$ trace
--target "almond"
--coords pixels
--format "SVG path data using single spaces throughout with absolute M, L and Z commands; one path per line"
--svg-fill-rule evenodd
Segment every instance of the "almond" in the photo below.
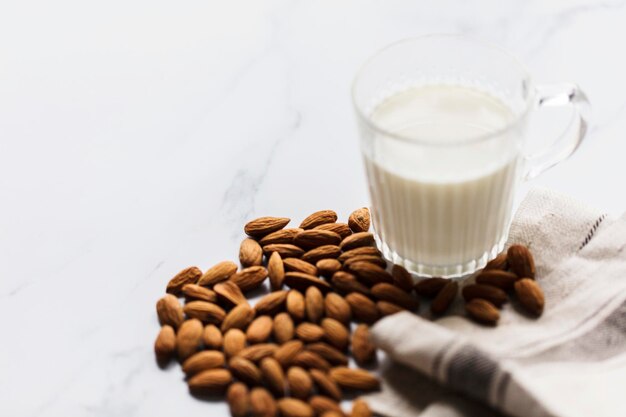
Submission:
M 302 260 L 297 258 L 288 258 L 283 261 L 285 271 L 286 270 L 289 271 L 300 272 L 316 276 L 318 272 L 316 267 L 308 262 Z
M 266 315 L 258 317 L 251 322 L 246 331 L 246 335 L 248 342 L 252 344 L 266 342 L 269 338 L 272 332 L 273 326 L 273 321 L 271 317 Z
M 212 324 L 210 324 L 204 327 L 202 338 L 203 343 L 207 349 L 211 349 L 220 350 L 223 345 L 223 336 L 219 328 Z
M 263 251 L 266 256 L 270 256 L 274 252 L 278 252 L 283 259 L 288 258 L 301 258 L 305 252 L 304 250 L 292 244 L 271 244 L 263 246 Z
M 274 353 L 274 357 L 284 368 L 290 365 L 298 354 L 303 351 L 304 347 L 303 343 L 298 340 L 291 340 L 278 347 Z
M 278 408 L 275 400 L 272 396 L 267 389 L 260 387 L 256 387 L 251 390 L 250 399 L 253 417 L 275 417 L 278 413 Z
M 314 411 L 310 405 L 302 401 L 295 398 L 283 398 L 278 401 L 278 407 L 281 417 L 312 417 L 315 415 Z
M 478 298 L 484 299 L 489 301 L 493 304 L 499 307 L 506 302 L 508 298 L 505 292 L 499 288 L 487 285 L 479 284 L 471 284 L 466 286 L 462 290 L 462 294 L 465 301 L 469 301 L 473 299 Z
M 495 325 L 499 319 L 500 314 L 497 308 L 490 302 L 486 300 L 478 298 L 475 298 L 465 304 L 465 308 L 469 315 L 477 321 L 487 324 L 491 325 Z
M 291 289 L 288 293 L 286 301 L 286 308 L 291 317 L 295 321 L 300 321 L 304 320 L 305 316 L 305 301 L 304 297 L 300 291 Z
M 225 362 L 223 353 L 216 350 L 205 350 L 194 354 L 184 361 L 182 368 L 183 371 L 188 377 L 205 370 L 222 367 Z
M 265 357 L 270 356 L 274 354 L 278 347 L 275 343 L 262 343 L 249 346 L 240 351 L 238 355 L 243 357 L 254 362 L 258 362 Z
M 448 279 L 437 277 L 425 279 L 419 281 L 415 284 L 414 288 L 417 294 L 427 297 L 431 298 L 436 296 L 443 287 L 448 283 Z
M 246 304 L 240 304 L 231 310 L 226 316 L 223 321 L 221 325 L 221 331 L 225 332 L 232 328 L 245 329 L 253 320 L 255 315 L 255 311 L 251 307 Z
M 285 393 L 286 379 L 282 367 L 278 361 L 272 357 L 266 357 L 261 360 L 260 367 L 263 377 L 263 379 L 270 390 L 277 396 L 283 396 Z
M 270 282 L 270 286 L 272 291 L 276 291 L 281 289 L 283 285 L 285 273 L 284 269 L 284 265 L 281 257 L 278 252 L 273 252 L 269 258 L 267 266 L 268 274 Z
M 344 350 L 347 346 L 349 342 L 349 337 L 350 335 L 348 329 L 340 322 L 334 319 L 330 318 L 324 318 L 321 323 L 321 327 L 323 328 L 326 340 L 332 345 L 339 349 Z
M 198 280 L 197 284 L 204 286 L 211 286 L 219 282 L 223 281 L 227 279 L 237 271 L 237 266 L 234 262 L 228 261 L 224 261 L 215 265 L 207 270 Z
M 374 255 L 357 255 L 352 257 L 351 257 L 346 260 L 343 265 L 343 269 L 349 271 L 352 264 L 356 262 L 368 262 L 376 265 L 384 269 L 387 267 L 387 263 L 382 257 Z
M 324 245 L 310 250 L 302 255 L 302 259 L 313 264 L 322 259 L 331 258 L 336 258 L 340 255 L 341 251 L 340 247 L 336 245 Z
M 342 395 L 341 390 L 337 384 L 327 374 L 320 370 L 316 369 L 312 369 L 309 371 L 312 378 L 317 386 L 319 391 L 340 402 Z
M 253 386 L 257 385 L 261 385 L 262 381 L 262 376 L 261 372 L 257 366 L 251 361 L 247 359 L 240 356 L 235 356 L 229 360 L 228 366 L 233 375 L 238 379 L 247 384 Z
M 409 310 L 416 310 L 419 306 L 419 301 L 403 290 L 391 284 L 385 283 L 381 283 L 373 286 L 371 290 L 372 295 L 380 300 L 391 302 Z
M 352 212 L 349 217 L 348 224 L 351 230 L 356 233 L 363 232 L 368 232 L 370 225 L 370 213 L 368 207 L 363 207 Z
M 315 227 L 315 229 L 332 231 L 338 234 L 343 239 L 353 233 L 352 232 L 348 224 L 344 223 L 327 223 Z
M 187 284 L 183 286 L 182 291 L 187 301 L 192 301 L 197 300 L 215 303 L 217 302 L 217 296 L 215 292 L 207 288 L 194 284 Z
M 240 271 L 232 275 L 229 279 L 230 281 L 235 283 L 241 290 L 242 292 L 246 292 L 254 289 L 259 287 L 267 277 L 267 269 L 262 266 L 251 266 Z
M 169 325 L 163 325 L 155 341 L 154 348 L 157 359 L 161 365 L 165 365 L 172 357 L 176 350 L 176 336 L 173 327 Z
M 288 313 L 278 313 L 274 318 L 273 329 L 274 337 L 279 344 L 282 344 L 292 339 L 293 339 L 295 333 L 293 320 L 291 318 Z
M 413 279 L 410 273 L 401 265 L 395 264 L 392 268 L 392 272 L 391 272 L 393 279 L 393 284 L 405 291 L 410 293 L 413 289 L 414 283 Z
M 292 366 L 287 371 L 287 379 L 291 396 L 304 400 L 308 398 L 311 394 L 313 386 L 313 382 L 309 373 L 304 369 L 298 366 Z
M 507 260 L 509 268 L 520 278 L 535 278 L 535 265 L 533 257 L 528 248 L 522 245 L 512 245 L 507 252 Z
M 246 417 L 250 410 L 250 394 L 246 385 L 240 382 L 235 382 L 230 385 L 227 391 L 227 396 L 226 396 L 230 411 L 232 417 Z
M 350 258 L 355 256 L 366 255 L 372 256 L 376 256 L 380 257 L 382 254 L 376 247 L 370 246 L 363 246 L 365 247 L 360 247 L 346 251 L 339 256 L 338 259 L 340 262 L 344 262 Z
M 290 220 L 289 218 L 269 217 L 261 217 L 247 223 L 244 228 L 245 233 L 250 236 L 257 238 L 260 238 L 271 233 L 284 228 L 288 224 Z
M 317 287 L 320 291 L 326 292 L 331 289 L 330 284 L 316 276 L 303 273 L 299 272 L 287 272 L 285 275 L 285 284 L 291 288 L 296 289 L 301 291 L 305 291 L 308 287 L 313 286 Z
M 197 319 L 191 319 L 183 322 L 178 330 L 176 337 L 176 342 L 178 357 L 182 362 L 196 352 L 201 342 L 203 329 L 202 323 Z
M 319 395 L 315 395 L 309 399 L 309 403 L 317 415 L 320 415 L 328 411 L 332 411 L 337 412 L 343 414 L 341 409 L 336 401 L 328 397 L 323 396 Z
M 230 358 L 235 356 L 241 352 L 245 348 L 246 344 L 246 337 L 244 332 L 240 329 L 231 329 L 224 333 L 223 348 L 225 355 Z
M 236 306 L 242 304 L 248 304 L 248 302 L 241 290 L 234 282 L 230 281 L 225 281 L 215 285 L 213 289 L 217 295 L 219 300 L 224 304 L 228 306 Z
M 450 280 L 439 292 L 432 302 L 430 308 L 432 313 L 438 315 L 443 314 L 449 307 L 452 303 L 456 297 L 458 290 L 458 282 Z
M 281 244 L 285 243 L 290 244 L 293 242 L 293 238 L 300 232 L 304 229 L 298 228 L 290 228 L 276 231 L 265 236 L 259 240 L 259 244 L 262 246 L 273 244 Z
M 492 269 L 488 270 L 483 270 L 476 278 L 476 283 L 494 286 L 506 291 L 512 289 L 515 283 L 519 279 L 516 274 L 502 270 L 496 269 Z
M 352 335 L 352 352 L 357 364 L 364 365 L 373 361 L 376 357 L 376 349 L 370 338 L 369 326 L 360 323 L 356 328 Z
M 296 355 L 292 361 L 293 364 L 305 368 L 309 369 L 313 368 L 320 369 L 325 371 L 329 370 L 331 366 L 329 362 L 319 355 L 311 351 L 303 350 Z
M 232 381 L 232 375 L 227 369 L 210 369 L 209 370 L 203 371 L 195 375 L 188 380 L 188 386 L 193 393 L 217 393 L 222 392 L 229 386 Z
M 348 389 L 367 391 L 378 390 L 380 387 L 380 381 L 373 375 L 362 369 L 356 369 L 344 367 L 337 367 L 330 370 L 329 375 L 340 387 Z
M 307 230 L 303 230 L 294 237 L 293 244 L 306 250 L 308 250 L 325 245 L 338 245 L 342 240 L 339 234 L 331 231 L 318 229 L 311 229 Z
M 349 294 L 344 299 L 349 303 L 354 319 L 370 324 L 376 321 L 379 317 L 379 312 L 374 302 L 362 294 L 354 292 Z
M 205 323 L 220 324 L 225 319 L 226 315 L 225 311 L 221 307 L 216 304 L 204 301 L 190 301 L 184 307 L 184 311 L 188 318 L 195 318 Z
M 348 251 L 355 248 L 359 247 L 370 246 L 374 245 L 374 237 L 372 233 L 366 232 L 358 232 L 360 233 L 355 233 L 343 239 L 339 245 L 342 251 Z
M 352 315 L 350 306 L 346 300 L 338 294 L 333 292 L 329 292 L 326 296 L 324 300 L 324 309 L 326 317 L 332 318 L 337 320 L 347 325 L 350 322 Z
M 363 399 L 359 398 L 354 400 L 350 417 L 372 417 L 373 415 L 371 410 L 367 404 Z
M 258 242 L 252 239 L 248 238 L 243 240 L 240 246 L 239 257 L 240 262 L 243 267 L 258 266 L 262 264 L 263 252 L 261 247 Z
M 311 343 L 306 346 L 306 349 L 315 353 L 319 355 L 333 365 L 348 365 L 348 360 L 347 356 L 340 351 L 334 347 L 324 342 L 317 342 L 315 343 Z
M 329 210 L 323 210 L 314 213 L 305 218 L 300 225 L 300 228 L 305 229 L 312 229 L 322 224 L 332 223 L 336 222 L 337 218 L 336 212 Z
M 381 315 L 382 316 L 386 316 L 394 314 L 402 311 L 406 311 L 405 309 L 395 304 L 385 301 L 377 301 L 376 305 Z
M 159 299 L 156 305 L 157 314 L 161 325 L 169 325 L 176 329 L 180 326 L 184 319 L 183 310 L 177 298 L 170 293 Z
M 195 284 L 202 275 L 202 271 L 198 268 L 193 266 L 182 270 L 178 273 L 169 281 L 167 285 L 166 292 L 175 295 L 180 295 L 182 290 L 183 286 L 187 284 Z
M 366 295 L 370 294 L 369 288 L 357 280 L 356 276 L 350 273 L 342 271 L 337 271 L 333 276 L 331 280 L 332 285 L 334 289 L 343 293 L 357 292 Z
M 537 283 L 537 282 L 529 278 L 522 278 L 514 284 L 515 291 L 520 303 L 527 311 L 536 316 L 540 316 L 543 312 L 545 301 L 543 292 Z
M 311 286 L 306 289 L 305 295 L 305 307 L 306 315 L 309 321 L 314 323 L 318 323 L 322 318 L 324 314 L 324 297 L 321 292 L 316 286 Z
M 270 293 L 260 299 L 255 306 L 255 310 L 257 311 L 257 314 L 262 314 L 273 315 L 280 311 L 284 308 L 288 291 L 283 290 Z
M 308 343 L 315 342 L 321 340 L 324 336 L 324 330 L 319 326 L 308 322 L 304 322 L 297 326 L 295 331 L 296 337 L 304 342 Z
M 345 413 L 336 411 L 325 411 L 319 416 L 322 417 L 346 417 Z
M 317 261 L 316 266 L 319 273 L 323 276 L 328 278 L 332 277 L 333 274 L 341 269 L 341 263 L 335 259 L 330 258 L 328 259 L 324 259 Z
M 504 253 L 501 253 L 493 259 L 488 262 L 484 268 L 484 270 L 506 270 L 508 267 L 507 256 L 507 252 L 502 252 Z
M 350 264 L 350 272 L 354 273 L 358 277 L 360 281 L 367 285 L 372 286 L 381 283 L 393 283 L 393 277 L 386 270 L 375 264 L 368 262 L 361 262 L 355 262 Z

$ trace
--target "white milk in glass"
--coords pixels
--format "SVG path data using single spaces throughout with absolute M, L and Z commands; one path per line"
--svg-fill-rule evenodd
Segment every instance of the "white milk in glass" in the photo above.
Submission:
M 499 135 L 488 137 L 508 126 L 516 117 L 504 102 L 485 92 L 469 87 L 450 85 L 430 85 L 408 89 L 390 96 L 372 107 L 370 118 L 382 130 L 391 134 L 378 133 L 365 157 L 368 172 L 376 232 L 394 256 L 434 267 L 420 271 L 426 273 L 438 272 L 437 268 L 471 262 L 482 262 L 499 250 L 506 236 L 514 191 L 514 185 L 518 172 L 520 150 L 513 143 L 522 142 L 515 139 L 503 140 L 502 135 L 517 135 L 517 129 L 507 129 Z

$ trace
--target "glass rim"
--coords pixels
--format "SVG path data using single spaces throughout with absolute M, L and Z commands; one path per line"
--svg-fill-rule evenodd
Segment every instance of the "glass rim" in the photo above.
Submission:
M 443 147 L 462 144 L 471 144 L 481 142 L 501 135 L 514 128 L 522 122 L 530 109 L 533 96 L 532 79 L 528 70 L 515 56 L 496 44 L 476 39 L 469 36 L 457 34 L 429 34 L 397 40 L 379 49 L 364 62 L 358 69 L 352 81 L 351 92 L 352 102 L 358 117 L 364 124 L 374 131 L 387 137 L 409 143 Z M 467 42 L 496 51 L 511 60 L 523 73 L 523 79 L 527 81 L 530 88 L 524 103 L 524 108 L 510 121 L 500 128 L 490 132 L 467 138 L 443 142 L 430 140 L 415 136 L 404 135 L 389 131 L 372 120 L 363 110 L 357 102 L 356 93 L 357 85 L 368 66 L 383 53 L 398 46 L 418 41 L 424 41 L 430 39 L 454 39 Z

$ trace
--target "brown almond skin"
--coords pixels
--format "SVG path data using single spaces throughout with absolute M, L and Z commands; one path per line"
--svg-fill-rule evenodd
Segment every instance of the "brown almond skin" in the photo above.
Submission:
M 484 268 L 484 270 L 504 270 L 508 269 L 507 254 L 508 253 L 505 252 L 501 253 L 493 259 L 488 262 Z
M 209 369 L 195 375 L 188 380 L 188 385 L 191 392 L 195 394 L 216 393 L 223 393 L 232 381 L 232 375 L 227 369 Z
M 344 350 L 347 346 L 349 342 L 350 333 L 346 326 L 340 322 L 334 319 L 330 318 L 324 318 L 321 323 L 321 327 L 324 329 L 325 335 L 325 340 L 332 345 L 341 350 Z
M 283 398 L 278 401 L 278 407 L 281 417 L 314 417 L 315 414 L 313 408 L 307 403 L 295 398 Z
M 183 286 L 182 291 L 185 297 L 186 301 L 192 301 L 197 300 L 215 303 L 217 303 L 217 294 L 213 291 L 205 287 L 194 284 L 187 284 Z
M 257 241 L 249 238 L 245 238 L 240 245 L 239 258 L 241 264 L 244 268 L 252 266 L 261 266 L 263 257 L 263 252 L 261 247 Z
M 206 348 L 210 349 L 221 350 L 223 343 L 223 335 L 219 328 L 212 324 L 208 324 L 210 325 L 206 325 L 203 331 L 202 340 Z
M 330 377 L 342 388 L 355 390 L 368 391 L 378 390 L 380 387 L 380 381 L 373 375 L 363 369 L 342 367 L 336 367 L 330 370 Z
M 156 306 L 157 314 L 161 325 L 169 325 L 176 329 L 181 325 L 184 319 L 183 309 L 176 297 L 170 294 L 168 294 L 158 300 Z
M 324 300 L 324 308 L 325 316 L 331 318 L 335 319 L 347 325 L 350 321 L 352 317 L 351 307 L 347 301 L 340 295 L 333 292 L 329 292 L 326 296 Z
M 273 356 L 278 348 L 277 344 L 271 343 L 262 343 L 258 344 L 252 345 L 241 350 L 238 355 L 254 362 L 257 362 L 264 358 L 269 356 Z
M 185 360 L 197 351 L 202 339 L 203 326 L 199 319 L 190 319 L 182 323 L 176 336 L 176 343 L 178 356 L 181 361 Z
M 298 354 L 303 351 L 304 347 L 303 343 L 299 340 L 292 340 L 287 342 L 286 342 L 277 348 L 273 355 L 273 356 L 284 368 L 292 364 L 293 361 Z
M 293 339 L 295 334 L 294 324 L 291 316 L 287 313 L 278 313 L 274 318 L 273 329 L 273 334 L 276 341 L 281 345 Z
M 336 259 L 329 258 L 331 259 L 325 259 L 319 260 L 316 264 L 317 269 L 320 274 L 325 277 L 330 278 L 333 274 L 341 269 L 341 263 Z
M 250 360 L 242 357 L 238 355 L 230 359 L 228 365 L 233 375 L 238 379 L 250 386 L 262 385 L 262 374 L 259 368 Z
M 357 233 L 354 233 L 341 241 L 340 246 L 341 250 L 345 252 L 358 247 L 370 246 L 374 245 L 374 237 L 372 233 L 366 232 L 361 232 Z
M 465 301 L 469 301 L 476 298 L 481 298 L 487 300 L 496 306 L 501 307 L 508 299 L 506 293 L 502 290 L 496 287 L 480 284 L 471 284 L 466 286 L 462 290 L 462 294 Z
M 249 343 L 253 344 L 266 342 L 269 338 L 272 332 L 273 328 L 273 321 L 271 317 L 266 315 L 264 315 L 256 318 L 251 322 L 246 331 L 246 336 Z
M 220 302 L 228 307 L 235 306 L 242 304 L 248 304 L 248 302 L 241 290 L 234 282 L 230 281 L 224 281 L 217 284 L 213 287 L 214 292 L 216 293 Z
M 324 314 L 324 297 L 319 289 L 314 286 L 312 286 L 306 289 L 305 296 L 305 309 L 307 318 L 310 322 L 315 323 L 319 323 Z
M 240 288 L 242 292 L 246 292 L 257 288 L 261 285 L 268 276 L 268 272 L 266 268 L 262 266 L 252 266 L 243 269 L 240 271 L 232 275 L 229 279 L 230 281 L 235 283 Z
M 360 321 L 371 324 L 378 320 L 380 314 L 375 304 L 372 300 L 360 293 L 353 292 L 347 295 L 345 299 L 350 305 L 353 317 L 358 321 Z
M 360 398 L 354 400 L 350 417 L 372 417 L 372 411 L 364 400 Z
M 540 316 L 543 312 L 545 302 L 545 298 L 543 292 L 537 283 L 537 282 L 529 278 L 523 278 L 516 282 L 514 286 L 516 294 L 520 303 L 524 308 L 528 312 L 535 316 Z
M 377 301 L 376 305 L 381 315 L 382 316 L 386 316 L 394 314 L 402 311 L 406 311 L 406 310 L 399 306 L 395 304 L 385 301 Z
M 306 312 L 305 307 L 305 299 L 301 292 L 292 289 L 288 292 L 286 300 L 286 307 L 287 311 L 293 320 L 297 322 L 304 320 Z
M 177 296 L 182 293 L 182 288 L 187 284 L 195 284 L 202 275 L 202 271 L 198 267 L 192 266 L 182 270 L 173 277 L 169 282 L 166 288 L 166 292 Z
M 363 365 L 370 363 L 376 358 L 376 349 L 374 345 L 371 341 L 369 328 L 370 327 L 364 324 L 359 324 L 354 331 L 352 335 L 352 352 L 355 359 L 358 364 Z
M 351 265 L 356 262 L 367 262 L 372 263 L 384 269 L 386 268 L 387 264 L 386 260 L 379 256 L 371 255 L 356 255 L 347 259 L 343 264 L 343 269 L 351 273 Z
M 288 224 L 290 220 L 289 218 L 269 217 L 261 217 L 253 220 L 249 222 L 244 226 L 244 230 L 247 235 L 257 238 L 260 238 L 268 234 L 284 228 Z
M 270 284 L 272 291 L 276 291 L 282 289 L 285 275 L 284 266 L 281 256 L 278 252 L 273 252 L 270 256 L 268 262 L 267 267 Z
M 306 250 L 309 250 L 324 245 L 338 245 L 342 240 L 340 235 L 332 231 L 317 229 L 311 229 L 307 230 L 303 230 L 294 237 L 293 244 Z
M 309 403 L 314 410 L 317 415 L 320 415 L 328 411 L 332 411 L 340 413 L 343 413 L 338 403 L 334 400 L 328 397 L 320 395 L 314 395 L 309 399 Z
M 213 303 L 202 301 L 192 301 L 185 304 L 184 309 L 183 309 L 187 317 L 199 319 L 204 323 L 220 324 L 225 319 L 226 315 L 225 311 L 219 306 Z
M 340 387 L 329 377 L 327 373 L 317 369 L 311 369 L 309 372 L 319 391 L 324 394 L 336 400 L 336 401 L 340 401 L 342 397 L 342 392 Z
M 318 272 L 317 267 L 307 262 L 297 258 L 288 258 L 283 261 L 284 267 L 286 271 L 300 272 L 308 274 L 317 276 Z
M 265 246 L 271 244 L 277 244 L 286 243 L 290 244 L 293 242 L 293 238 L 304 229 L 296 228 L 291 228 L 287 229 L 284 229 L 273 232 L 265 236 L 258 241 L 261 246 Z
M 226 316 L 223 321 L 221 325 L 221 331 L 224 333 L 232 328 L 245 329 L 253 320 L 255 315 L 255 311 L 250 307 L 246 304 L 240 304 L 231 310 Z
M 352 212 L 349 217 L 348 224 L 351 230 L 356 233 L 363 232 L 367 232 L 370 227 L 370 213 L 368 207 L 363 207 Z
M 439 292 L 432 302 L 430 308 L 432 313 L 436 315 L 443 314 L 450 306 L 456 297 L 458 290 L 459 285 L 457 281 L 450 280 Z
M 326 281 L 321 279 L 316 276 L 303 273 L 299 272 L 287 272 L 285 275 L 285 284 L 291 288 L 296 289 L 300 291 L 306 291 L 308 287 L 312 286 L 316 287 L 323 292 L 327 292 L 331 290 L 331 286 Z
M 356 275 L 360 281 L 369 286 L 372 286 L 381 283 L 393 283 L 393 277 L 386 270 L 375 264 L 359 261 L 350 264 L 350 271 Z
M 343 239 L 353 233 L 352 232 L 348 224 L 344 223 L 327 223 L 315 227 L 314 229 L 326 230 L 334 232 L 340 235 L 341 239 Z
M 270 244 L 262 247 L 263 251 L 266 256 L 271 256 L 271 253 L 275 252 L 279 253 L 282 259 L 291 258 L 301 258 L 305 252 L 303 249 L 296 246 L 292 244 Z
M 511 245 L 507 252 L 507 261 L 510 269 L 520 278 L 535 278 L 535 266 L 534 259 L 530 251 L 526 246 L 520 245 Z
M 443 287 L 448 283 L 448 279 L 437 277 L 432 278 L 424 279 L 417 282 L 414 287 L 416 293 L 422 296 L 431 298 L 436 296 Z
M 246 344 L 246 337 L 244 332 L 240 329 L 231 329 L 224 333 L 223 349 L 226 356 L 230 358 L 235 356 L 241 352 L 245 348 Z
M 371 294 L 369 288 L 357 280 L 356 276 L 350 273 L 343 271 L 337 271 L 333 276 L 331 280 L 332 285 L 334 289 L 345 294 L 353 292 L 358 292 L 368 296 Z
M 400 288 L 394 285 L 386 283 L 375 284 L 371 289 L 371 292 L 373 296 L 380 300 L 391 302 L 409 310 L 416 310 L 419 306 L 419 301 Z
M 393 279 L 393 284 L 405 291 L 410 293 L 413 289 L 414 283 L 413 279 L 411 275 L 403 266 L 395 264 L 392 268 L 392 272 L 391 272 Z
M 263 379 L 270 390 L 277 396 L 282 396 L 285 394 L 286 378 L 281 365 L 274 357 L 266 357 L 261 360 L 260 367 L 263 377 Z
M 211 286 L 226 280 L 231 276 L 237 271 L 237 266 L 234 262 L 230 261 L 223 261 L 213 266 L 207 270 L 205 272 L 199 279 L 197 283 L 198 285 L 207 286 Z
M 246 417 L 250 411 L 250 394 L 246 385 L 241 382 L 233 382 L 228 388 L 226 396 L 230 411 L 232 417 Z
M 295 356 L 292 362 L 293 365 L 300 366 L 307 369 L 315 368 L 327 371 L 331 368 L 331 364 L 322 357 L 316 353 L 307 350 L 303 350 Z
M 515 282 L 519 279 L 516 274 L 507 271 L 496 269 L 491 269 L 489 270 L 483 270 L 476 278 L 476 283 L 481 284 L 494 286 L 506 291 L 513 289 Z
M 500 318 L 500 314 L 498 309 L 490 302 L 486 300 L 478 298 L 475 298 L 465 304 L 466 311 L 473 319 L 484 324 L 491 325 L 495 325 Z
M 284 310 L 288 292 L 284 290 L 280 290 L 268 294 L 261 298 L 256 304 L 254 308 L 259 315 L 272 315 L 276 314 L 281 311 Z
M 323 328 L 313 323 L 307 322 L 303 322 L 297 326 L 295 331 L 296 337 L 306 343 L 310 343 L 319 341 L 324 337 L 325 333 Z
M 338 257 L 339 262 L 344 262 L 349 259 L 355 256 L 368 255 L 381 257 L 382 253 L 374 246 L 366 246 L 362 247 L 358 247 L 344 252 Z
M 252 417 L 275 417 L 278 413 L 278 407 L 276 401 L 267 389 L 260 387 L 256 387 L 251 390 L 250 396 L 250 400 L 252 411 Z
M 154 348 L 157 359 L 160 365 L 163 366 L 171 359 L 176 351 L 176 337 L 175 332 L 172 326 L 168 325 L 163 325 L 155 341 Z
M 337 258 L 341 254 L 341 250 L 339 246 L 335 245 L 323 245 L 308 251 L 302 255 L 302 260 L 306 261 L 313 264 L 322 259 L 331 258 Z
M 304 219 L 300 225 L 300 228 L 307 230 L 308 229 L 312 229 L 322 224 L 333 223 L 338 219 L 336 212 L 332 210 L 321 210 L 313 213 Z
M 297 366 L 292 366 L 287 371 L 287 378 L 291 396 L 302 400 L 306 400 L 311 395 L 313 386 L 313 381 L 309 373 L 301 367 Z
M 201 351 L 194 354 L 184 361 L 182 368 L 183 371 L 188 377 L 208 369 L 212 369 L 222 367 L 225 362 L 224 355 L 222 352 L 215 350 L 204 350 L 206 351 Z
M 348 366 L 348 357 L 343 353 L 336 348 L 327 343 L 323 342 L 314 342 L 306 345 L 306 349 L 315 353 L 319 355 L 330 363 L 335 366 L 339 365 Z

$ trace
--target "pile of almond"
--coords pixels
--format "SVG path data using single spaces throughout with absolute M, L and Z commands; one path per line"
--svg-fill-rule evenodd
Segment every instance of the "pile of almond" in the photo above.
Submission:
M 180 361 L 193 395 L 225 395 L 233 417 L 271 417 L 279 414 L 284 417 L 345 416 L 339 404 L 344 391 L 365 392 L 379 389 L 380 383 L 376 376 L 362 368 L 347 366 L 350 355 L 361 367 L 376 361 L 376 351 L 369 338 L 369 326 L 382 317 L 404 310 L 416 311 L 419 307 L 418 295 L 433 298 L 429 308 L 435 316 L 444 313 L 457 296 L 458 281 L 432 277 L 414 284 L 413 278 L 402 266 L 394 265 L 389 269 L 370 232 L 370 215 L 368 209 L 362 208 L 353 212 L 346 223 L 337 223 L 337 214 L 329 209 L 310 214 L 297 228 L 286 228 L 291 219 L 272 217 L 258 218 L 246 224 L 244 230 L 248 237 L 242 241 L 239 253 L 240 268 L 232 261 L 223 261 L 204 271 L 194 266 L 184 269 L 169 281 L 166 295 L 157 302 L 157 313 L 162 327 L 155 343 L 155 351 L 160 364 L 165 365 L 175 356 Z M 465 286 L 462 292 L 469 316 L 480 322 L 494 325 L 499 317 L 498 309 L 507 298 L 506 291 L 514 289 L 521 305 L 538 316 L 543 308 L 543 294 L 534 280 L 534 263 L 528 249 L 514 245 L 508 252 L 492 260 L 476 279 L 477 284 Z M 350 414 L 355 417 L 371 416 L 371 412 L 364 400 L 356 399 Z M 258 295 L 268 280 L 270 291 L 252 306 L 245 295 Z M 182 306 L 178 297 L 184 297 L 185 302 Z

